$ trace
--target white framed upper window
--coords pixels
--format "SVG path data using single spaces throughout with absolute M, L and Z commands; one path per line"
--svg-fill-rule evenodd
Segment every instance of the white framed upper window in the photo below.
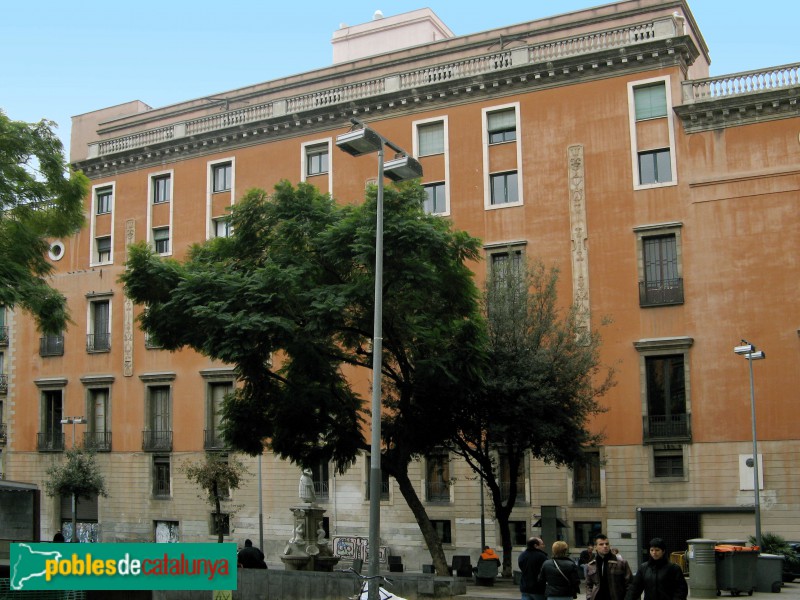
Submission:
M 170 240 L 170 231 L 169 227 L 153 228 L 153 245 L 156 253 L 163 255 L 169 254 L 171 253 Z
M 446 212 L 447 208 L 447 202 L 446 185 L 443 181 L 438 183 L 424 184 L 423 187 L 426 193 L 426 198 L 423 207 L 424 211 L 429 214 L 442 214 Z
M 445 125 L 444 121 L 439 120 L 431 122 L 417 125 L 417 156 L 421 157 L 426 156 L 442 154 L 445 152 Z
M 627 83 L 630 136 L 631 158 L 634 190 L 677 185 L 677 171 L 674 124 L 671 95 L 671 80 L 669 75 Z M 658 141 L 653 145 L 645 145 L 639 141 L 640 128 L 645 128 L 646 137 Z
M 503 143 L 517 140 L 517 129 L 518 125 L 515 107 L 487 113 L 487 131 L 489 144 Z
M 95 197 L 96 215 L 104 214 L 112 213 L 113 197 L 113 188 L 109 186 L 100 188 L 95 191 Z
M 107 264 L 112 262 L 112 247 L 111 236 L 103 236 L 96 239 L 96 255 L 97 253 L 96 262 L 98 264 Z
M 232 162 L 223 162 L 212 166 L 212 189 L 214 193 L 229 191 L 232 189 L 232 185 L 233 167 Z
M 667 99 L 665 81 L 660 81 L 653 84 L 639 86 L 633 88 L 635 115 L 637 121 L 667 116 Z
M 88 257 L 89 267 L 113 263 L 113 255 L 112 251 L 114 240 L 114 208 L 116 189 L 116 182 L 107 182 L 92 186 L 91 195 L 91 217 L 89 221 L 89 238 Z M 60 246 L 60 252 L 54 256 L 52 246 L 50 255 L 53 260 L 60 259 L 63 255 L 63 243 L 57 242 Z
M 151 195 L 153 204 L 159 204 L 169 202 L 171 198 L 172 178 L 170 174 L 153 176 L 151 183 Z
M 329 148 L 327 143 L 306 147 L 306 175 L 311 176 L 324 174 L 329 171 Z
M 518 206 L 524 203 L 523 193 L 522 152 L 522 140 L 519 136 L 520 129 L 520 108 L 519 102 L 482 108 L 483 165 L 484 185 L 484 208 L 488 210 Z M 502 157 L 502 164 L 493 164 L 490 171 L 490 152 L 494 156 Z M 513 146 L 503 150 L 491 147 L 514 142 Z M 508 150 L 515 150 L 515 154 L 508 155 Z M 495 155 L 496 151 L 502 154 Z
M 229 220 L 226 216 L 221 218 L 217 218 L 213 220 L 214 232 L 214 237 L 230 237 L 233 232 Z

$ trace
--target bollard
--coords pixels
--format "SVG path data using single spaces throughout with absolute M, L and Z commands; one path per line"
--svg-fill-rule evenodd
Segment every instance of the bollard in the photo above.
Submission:
M 689 581 L 690 593 L 693 598 L 717 598 L 717 581 L 715 557 L 715 540 L 698 538 L 687 540 L 688 548 L 687 557 L 689 561 Z

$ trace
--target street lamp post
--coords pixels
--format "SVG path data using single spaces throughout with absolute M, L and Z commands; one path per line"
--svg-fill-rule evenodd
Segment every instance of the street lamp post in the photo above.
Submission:
M 75 448 L 76 439 L 75 424 L 87 424 L 87 419 L 81 415 L 77 417 L 66 417 L 61 419 L 61 424 L 72 424 L 72 448 Z
M 87 424 L 87 419 L 81 415 L 77 417 L 66 417 L 60 420 L 61 424 L 72 424 L 72 448 L 75 448 L 76 437 L 75 424 Z M 72 542 L 77 542 L 77 498 L 75 493 L 73 491 L 71 500 L 72 512 Z
M 381 469 L 380 462 L 381 438 L 382 358 L 383 267 L 383 212 L 384 176 L 396 181 L 416 178 L 422 175 L 421 165 L 401 149 L 357 119 L 350 119 L 354 127 L 347 133 L 337 136 L 336 145 L 343 151 L 355 157 L 378 152 L 378 170 L 376 220 L 374 306 L 372 361 L 373 376 L 371 406 L 370 485 L 369 484 L 370 500 L 368 554 L 369 576 L 379 575 Z M 389 162 L 384 162 L 384 146 L 388 146 L 399 155 Z M 378 600 L 379 585 L 369 585 L 368 600 Z
M 759 467 L 758 462 L 757 439 L 754 382 L 753 367 L 752 362 L 755 360 L 762 360 L 766 358 L 764 351 L 756 351 L 756 347 L 745 340 L 742 340 L 742 345 L 734 347 L 735 354 L 743 356 L 748 361 L 749 367 L 750 391 L 751 423 L 752 428 L 753 464 L 754 507 L 755 517 L 755 535 L 756 545 L 760 548 L 762 544 L 761 527 L 760 502 Z

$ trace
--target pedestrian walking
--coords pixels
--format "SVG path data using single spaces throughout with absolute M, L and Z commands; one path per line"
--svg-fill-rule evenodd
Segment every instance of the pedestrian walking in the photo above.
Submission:
M 688 588 L 681 567 L 668 561 L 666 543 L 660 538 L 655 538 L 650 541 L 649 548 L 649 559 L 640 566 L 626 594 L 626 600 L 638 600 L 644 591 L 644 600 L 686 600 L 688 595 Z
M 569 558 L 569 545 L 563 541 L 556 541 L 552 547 L 552 558 L 547 560 L 543 563 L 538 577 L 539 582 L 545 582 L 545 593 L 547 600 L 565 600 L 576 599 L 580 590 L 580 568 L 574 561 Z
M 548 558 L 547 554 L 544 550 L 544 544 L 540 537 L 531 537 L 527 543 L 526 550 L 522 552 L 518 558 L 518 563 L 521 573 L 520 588 L 522 600 L 546 600 L 545 591 L 545 583 L 538 580 L 539 573 L 542 565 Z
M 578 564 L 582 570 L 582 578 L 585 579 L 586 577 L 586 566 L 592 559 L 594 555 L 594 544 L 591 540 L 587 545 L 587 547 L 581 551 L 579 555 Z
M 608 537 L 601 533 L 595 537 L 595 555 L 587 565 L 586 572 L 586 600 L 625 600 L 626 592 L 632 581 L 633 574 L 626 560 L 619 560 L 611 548 Z

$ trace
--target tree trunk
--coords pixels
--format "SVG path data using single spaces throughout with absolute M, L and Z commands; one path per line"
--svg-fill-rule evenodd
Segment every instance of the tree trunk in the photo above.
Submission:
M 431 557 L 436 574 L 442 576 L 449 575 L 447 560 L 443 551 L 441 542 L 420 499 L 409 478 L 407 471 L 393 475 L 406 502 L 413 514 L 421 531 Z
M 74 492 L 72 494 L 72 537 L 71 542 L 76 543 L 78 542 L 77 525 L 77 516 L 78 498 Z
M 218 492 L 218 486 L 216 482 L 214 482 L 212 491 L 215 503 L 215 519 L 217 527 L 218 533 L 218 543 L 222 544 L 224 540 L 223 527 L 223 521 L 221 513 L 221 505 Z

